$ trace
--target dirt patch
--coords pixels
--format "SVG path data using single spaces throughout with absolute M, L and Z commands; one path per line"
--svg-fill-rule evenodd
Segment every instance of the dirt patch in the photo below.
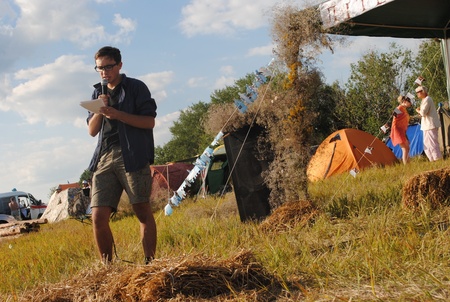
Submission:
M 450 192 L 450 169 L 445 168 L 438 170 L 428 171 L 410 178 L 405 184 L 402 191 L 402 202 L 405 207 L 410 208 L 416 208 L 422 204 L 426 204 L 434 208 L 440 205 L 448 205 L 450 202 L 450 197 L 447 192 Z

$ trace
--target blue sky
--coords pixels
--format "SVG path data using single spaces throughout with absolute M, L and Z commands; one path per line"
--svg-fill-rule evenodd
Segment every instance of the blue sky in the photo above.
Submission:
M 169 128 L 182 110 L 199 101 L 208 102 L 214 90 L 221 89 L 271 61 L 274 47 L 270 30 L 270 13 L 275 5 L 280 5 L 281 1 L 267 0 L 254 1 L 244 0 L 164 0 L 145 1 L 129 0 L 0 0 L 0 124 L 2 128 L 0 147 L 0 193 L 16 188 L 31 193 L 46 203 L 50 189 L 61 183 L 76 182 L 88 165 L 97 140 L 88 135 L 85 121 L 87 113 L 78 103 L 90 99 L 93 85 L 101 79 L 94 69 L 94 54 L 101 46 L 110 45 L 121 48 L 123 61 L 122 72 L 142 80 L 148 85 L 158 105 L 158 113 L 155 130 L 155 144 L 162 146 L 170 139 Z M 368 49 L 387 50 L 388 43 L 394 39 L 360 37 L 350 40 L 351 44 L 337 49 L 334 54 L 328 53 L 322 55 L 321 69 L 328 83 L 337 80 L 343 83 L 348 79 L 350 64 L 356 62 Z M 396 40 L 396 42 L 410 48 L 418 47 L 419 40 Z M 300 7 L 320 3 L 317 1 L 295 1 Z

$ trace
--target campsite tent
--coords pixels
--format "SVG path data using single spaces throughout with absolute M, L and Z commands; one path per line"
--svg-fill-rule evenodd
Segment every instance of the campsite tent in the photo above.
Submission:
M 200 175 L 201 179 L 201 186 L 199 194 L 204 197 L 208 194 L 212 194 L 221 193 L 227 184 L 227 182 L 229 179 L 229 166 L 225 146 L 221 145 L 214 149 L 212 158 L 207 168 L 202 171 Z
M 370 134 L 360 130 L 354 129 L 341 129 L 328 136 L 319 146 L 310 161 L 307 170 L 307 176 L 310 181 L 315 181 L 325 179 L 331 176 L 348 172 L 354 169 L 361 170 L 367 167 L 376 166 L 381 166 L 390 165 L 398 161 L 394 154 L 382 141 Z
M 414 125 L 409 125 L 406 133 L 410 144 L 410 149 L 409 156 L 412 157 L 422 155 L 424 150 L 423 139 L 423 132 L 420 128 L 420 124 L 412 124 Z M 399 145 L 394 147 L 390 138 L 386 139 L 386 145 L 390 148 L 398 159 L 402 159 L 402 151 Z
M 151 197 L 153 200 L 169 196 L 170 197 L 174 191 L 178 190 L 195 165 L 184 161 L 182 162 L 177 162 L 164 165 L 155 165 L 151 166 L 151 173 L 153 177 L 152 193 Z M 214 194 L 223 189 L 228 179 L 229 173 L 228 161 L 224 145 L 222 145 L 214 149 L 212 158 L 208 168 L 202 171 L 200 182 L 201 182 L 201 188 L 199 188 L 200 183 L 196 182 L 190 190 L 190 194 L 196 194 L 201 189 L 201 194 Z M 193 161 L 198 157 L 189 159 L 189 160 Z
M 74 218 L 79 218 L 89 212 L 90 198 L 84 195 L 79 185 L 76 187 L 68 187 L 61 191 L 56 190 L 52 195 L 46 209 L 41 218 L 46 219 L 50 223 L 57 222 L 71 217 Z
M 223 189 L 228 179 L 229 173 L 229 168 L 228 163 L 225 146 L 221 145 L 215 149 L 214 148 L 213 157 L 204 177 L 203 178 L 203 182 L 206 189 L 208 193 L 213 194 L 217 193 Z
M 166 198 L 172 195 L 173 191 L 176 191 L 180 186 L 188 175 L 190 171 L 195 165 L 188 163 L 178 162 L 176 163 L 171 163 L 164 165 L 154 165 L 150 166 L 151 171 L 151 175 L 153 176 L 151 199 L 153 200 L 162 198 Z

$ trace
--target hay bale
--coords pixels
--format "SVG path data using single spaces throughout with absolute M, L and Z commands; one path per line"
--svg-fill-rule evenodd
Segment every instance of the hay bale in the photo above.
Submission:
M 264 220 L 260 225 L 260 229 L 265 232 L 276 232 L 285 231 L 291 229 L 296 226 L 301 225 L 305 225 L 310 221 L 317 215 L 318 211 L 314 205 L 314 204 L 306 200 L 301 201 L 293 202 L 286 203 L 275 209 L 273 213 Z
M 134 266 L 116 264 L 89 269 L 72 278 L 53 285 L 47 284 L 26 293 L 17 301 L 43 302 L 58 301 L 163 301 L 231 301 L 237 296 L 244 301 L 272 301 L 281 291 L 281 283 L 276 276 L 268 274 L 262 266 L 255 261 L 253 254 L 249 251 L 242 251 L 229 259 L 223 260 L 217 260 L 200 255 L 181 256 L 177 258 L 165 259 L 156 259 L 148 266 Z
M 449 205 L 450 197 L 447 192 L 450 192 L 450 168 L 441 169 L 432 171 L 428 171 L 412 177 L 407 181 L 403 187 L 402 194 L 402 204 L 408 208 L 415 208 L 423 203 L 427 203 L 431 208 L 435 208 L 440 205 Z
M 260 264 L 256 263 L 252 253 L 246 251 L 226 260 L 218 261 L 211 258 L 198 255 L 183 259 L 176 264 L 171 261 L 152 266 L 153 270 L 145 267 L 132 271 L 127 274 L 122 275 L 118 283 L 122 285 L 122 288 L 116 287 L 117 291 L 114 294 L 114 298 L 120 301 L 124 301 L 130 296 L 142 297 L 140 301 L 156 301 L 162 299 L 168 299 L 179 296 L 207 299 L 224 295 L 229 295 L 236 292 L 257 290 L 258 291 L 264 291 L 273 287 L 274 277 L 268 275 Z

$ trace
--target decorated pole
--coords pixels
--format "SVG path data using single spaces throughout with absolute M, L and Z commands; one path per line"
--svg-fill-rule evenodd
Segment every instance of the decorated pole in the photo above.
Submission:
M 222 138 L 224 134 L 221 130 L 211 143 L 195 161 L 193 168 L 180 186 L 169 199 L 167 204 L 164 209 L 166 217 L 173 213 L 173 207 L 179 206 L 181 202 L 186 196 L 186 190 L 191 187 L 198 175 L 204 170 L 208 168 L 212 158 L 214 149 Z M 252 86 L 246 86 L 246 93 L 239 93 L 240 99 L 234 101 L 237 108 L 241 113 L 245 113 L 248 109 L 248 105 L 252 104 L 258 97 L 257 90 L 261 85 L 267 83 L 268 79 L 272 76 L 272 72 L 267 67 L 263 67 L 255 71 L 255 79 Z M 272 60 L 268 66 L 274 61 Z

